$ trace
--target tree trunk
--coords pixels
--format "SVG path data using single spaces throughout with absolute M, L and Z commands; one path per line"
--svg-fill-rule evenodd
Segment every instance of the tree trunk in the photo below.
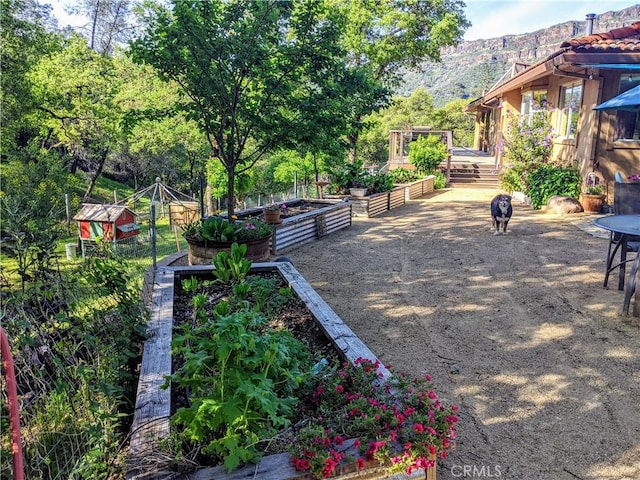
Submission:
M 227 209 L 228 217 L 230 218 L 234 215 L 235 211 L 235 196 L 234 192 L 235 170 L 235 166 L 230 168 L 227 166 L 228 181 L 227 190 Z
M 92 177 L 88 187 L 85 193 L 83 198 L 83 202 L 87 202 L 89 200 L 98 178 L 99 178 L 103 170 L 109 150 L 109 147 L 103 149 L 98 166 L 95 173 Z

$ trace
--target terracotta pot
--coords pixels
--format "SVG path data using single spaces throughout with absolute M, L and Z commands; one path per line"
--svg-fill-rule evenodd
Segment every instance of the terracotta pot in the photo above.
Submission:
M 263 209 L 263 214 L 265 223 L 273 224 L 277 224 L 281 223 L 281 210 L 269 210 L 265 209 L 264 211 Z
M 601 195 L 587 194 L 582 193 L 580 197 L 580 202 L 583 207 L 585 212 L 592 213 L 600 213 L 604 205 L 605 195 L 599 194 Z
M 201 242 L 187 239 L 188 249 L 188 259 L 189 265 L 207 265 L 212 264 L 214 258 L 219 252 L 224 251 L 230 252 L 231 248 L 232 242 L 215 242 L 205 241 Z M 239 242 L 247 245 L 247 251 L 245 258 L 252 261 L 257 262 L 267 261 L 270 256 L 270 245 L 271 235 L 263 238 L 249 241 Z

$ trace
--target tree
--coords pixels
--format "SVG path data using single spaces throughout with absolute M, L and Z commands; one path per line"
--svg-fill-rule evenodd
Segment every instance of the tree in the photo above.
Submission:
M 398 1 L 392 0 L 377 1 L 371 0 L 358 0 L 347 2 L 333 0 L 335 8 L 342 10 L 347 18 L 347 33 L 342 39 L 348 53 L 349 68 L 366 78 L 371 88 L 372 98 L 378 98 L 379 103 L 366 102 L 354 103 L 349 134 L 350 161 L 355 161 L 358 138 L 368 125 L 362 120 L 366 115 L 385 105 L 385 91 L 389 94 L 391 88 L 398 85 L 403 71 L 417 69 L 425 59 L 440 61 L 440 51 L 443 47 L 457 44 L 462 38 L 464 31 L 469 25 L 463 14 L 464 2 L 457 0 Z
M 370 126 L 359 138 L 358 148 L 366 163 L 383 164 L 388 161 L 389 131 L 394 130 L 410 129 L 414 126 L 433 126 L 432 118 L 434 110 L 432 98 L 425 88 L 419 87 L 408 97 L 395 96 L 391 105 L 366 117 L 366 123 Z
M 430 124 L 434 129 L 443 130 L 453 130 L 453 142 L 454 146 L 461 146 L 468 147 L 473 145 L 473 137 L 475 124 L 475 120 L 473 116 L 466 114 L 463 110 L 468 101 L 463 99 L 457 99 L 446 103 L 444 107 L 437 109 L 433 112 L 432 119 Z
M 64 49 L 41 60 L 30 73 L 29 78 L 34 86 L 34 96 L 43 115 L 40 123 L 42 135 L 47 137 L 46 146 L 50 148 L 62 146 L 74 158 L 70 168 L 71 173 L 75 173 L 80 167 L 93 173 L 85 194 L 85 199 L 89 198 L 96 180 L 101 174 L 108 156 L 120 140 L 122 113 L 115 100 L 121 81 L 114 71 L 113 58 L 100 55 L 89 49 L 82 38 L 74 36 L 67 42 Z
M 0 123 L 2 127 L 2 135 L 0 135 L 0 146 L 2 154 L 6 156 L 17 149 L 26 146 L 30 139 L 38 134 L 32 115 L 37 104 L 32 91 L 32 83 L 27 74 L 39 59 L 60 48 L 60 38 L 57 34 L 49 32 L 56 26 L 50 16 L 51 10 L 50 6 L 43 6 L 32 0 L 0 0 L 0 64 L 2 72 L 0 76 Z
M 196 195 L 199 187 L 199 177 L 204 172 L 206 162 L 210 154 L 210 148 L 204 135 L 199 130 L 196 121 L 187 119 L 183 113 L 175 109 L 175 104 L 181 100 L 179 86 L 174 82 L 165 82 L 159 79 L 155 70 L 150 65 L 138 65 L 125 55 L 117 51 L 114 60 L 115 70 L 122 83 L 115 100 L 124 114 L 124 146 L 113 159 L 114 173 L 121 173 L 134 178 L 136 190 L 142 182 L 149 184 L 158 176 L 178 190 Z
M 123 44 L 130 39 L 133 29 L 129 26 L 130 0 L 78 0 L 77 4 L 70 9 L 70 13 L 85 16 L 89 21 L 87 26 L 79 29 L 87 39 L 91 49 L 104 54 L 113 53 L 116 44 Z
M 188 100 L 179 105 L 191 119 L 196 119 L 214 154 L 224 164 L 228 177 L 228 214 L 234 214 L 234 177 L 249 169 L 268 151 L 291 142 L 297 133 L 302 112 L 312 112 L 319 101 L 326 97 L 334 97 L 333 87 L 342 71 L 339 22 L 332 19 L 332 12 L 324 3 L 310 0 L 272 2 L 204 0 L 200 1 L 174 0 L 171 12 L 158 7 L 150 14 L 150 22 L 144 36 L 134 42 L 131 49 L 134 60 L 152 64 L 160 73 L 163 79 L 177 81 Z

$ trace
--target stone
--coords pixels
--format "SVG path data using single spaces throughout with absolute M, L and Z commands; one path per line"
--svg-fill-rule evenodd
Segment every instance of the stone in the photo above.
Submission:
M 547 203 L 547 210 L 552 211 L 555 213 L 563 214 L 580 213 L 584 211 L 583 207 L 578 200 L 572 197 L 557 195 L 550 197 Z

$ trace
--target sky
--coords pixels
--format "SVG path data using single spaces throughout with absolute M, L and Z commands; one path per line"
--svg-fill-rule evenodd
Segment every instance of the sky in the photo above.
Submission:
M 557 24 L 573 20 L 584 21 L 587 13 L 594 13 L 598 15 L 610 11 L 616 11 L 633 6 L 639 2 L 631 0 L 621 1 L 616 0 L 596 1 L 574 0 L 555 1 L 547 0 L 466 0 L 466 18 L 473 23 L 466 33 L 464 39 L 469 40 L 493 38 L 511 34 L 519 34 L 531 32 Z
M 617 11 L 635 5 L 638 1 L 628 0 L 607 0 L 603 1 L 571 0 L 554 1 L 550 0 L 466 0 L 466 18 L 473 23 L 464 36 L 464 40 L 469 40 L 493 38 L 511 34 L 519 34 L 531 32 L 560 23 L 574 20 L 583 21 L 588 13 L 602 14 L 608 11 Z M 69 17 L 65 12 L 64 5 L 73 4 L 73 0 L 40 0 L 40 3 L 50 3 L 61 26 L 68 24 L 79 26 L 86 23 L 86 20 Z

